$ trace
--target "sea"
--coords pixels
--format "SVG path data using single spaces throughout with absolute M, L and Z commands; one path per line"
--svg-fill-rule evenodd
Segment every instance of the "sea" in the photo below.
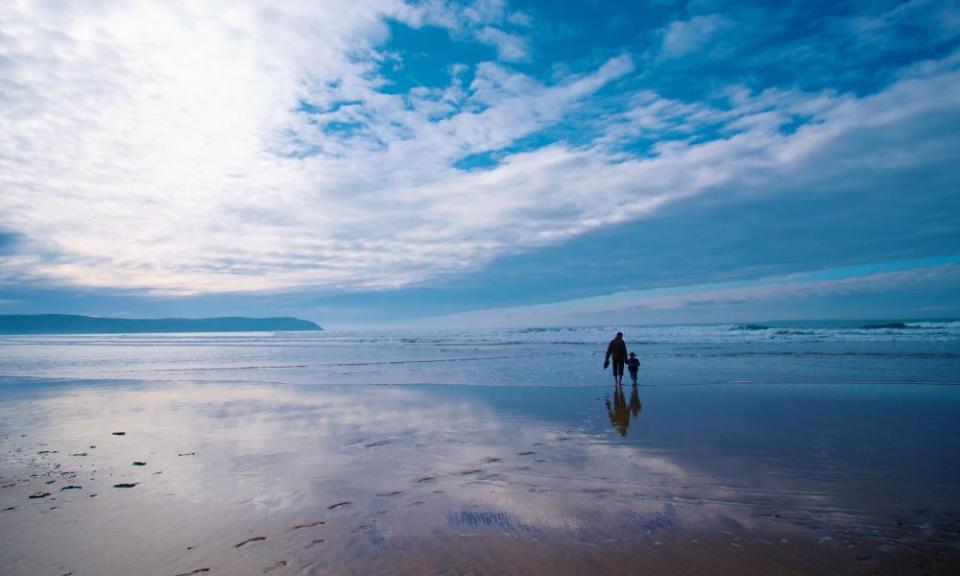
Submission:
M 3 386 L 21 385 L 32 380 L 78 379 L 267 382 L 313 385 L 351 385 L 429 384 L 442 385 L 576 387 L 607 386 L 612 378 L 601 369 L 606 345 L 617 331 L 623 331 L 629 350 L 640 358 L 642 385 L 663 386 L 745 383 L 779 384 L 876 383 L 924 385 L 954 385 L 960 383 L 960 320 L 942 321 L 854 321 L 730 324 L 421 330 L 333 330 L 318 332 L 65 335 L 0 336 L 0 378 Z

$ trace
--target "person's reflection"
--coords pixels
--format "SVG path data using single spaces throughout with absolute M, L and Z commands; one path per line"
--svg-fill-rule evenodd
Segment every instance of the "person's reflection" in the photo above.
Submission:
M 638 386 L 633 386 L 629 405 L 631 414 L 632 414 L 635 420 L 638 417 L 642 407 L 639 397 L 638 390 Z
M 632 387 L 632 391 L 628 407 L 622 386 L 615 386 L 612 404 L 608 395 L 605 399 L 606 406 L 612 426 L 619 432 L 622 437 L 626 437 L 629 428 L 631 413 L 636 420 L 643 406 L 640 401 L 637 387 Z

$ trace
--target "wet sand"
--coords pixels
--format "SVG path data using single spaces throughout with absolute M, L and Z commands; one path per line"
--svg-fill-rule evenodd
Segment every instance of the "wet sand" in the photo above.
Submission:
M 951 386 L 856 385 L 766 386 L 759 384 L 624 388 L 622 396 L 611 387 L 580 388 L 441 386 L 299 386 L 236 382 L 33 380 L 0 386 L 0 572 L 5 575 L 238 574 L 956 574 L 960 565 L 959 390 Z

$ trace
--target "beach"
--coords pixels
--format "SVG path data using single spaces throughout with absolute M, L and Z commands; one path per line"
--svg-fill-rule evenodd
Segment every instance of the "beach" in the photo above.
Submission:
M 960 566 L 960 421 L 955 417 L 960 407 L 960 323 L 946 322 L 887 329 L 715 326 L 624 329 L 628 345 L 641 359 L 640 385 L 616 392 L 609 373 L 600 369 L 610 328 L 485 331 L 53 336 L 3 337 L 0 373 L 0 572 L 6 575 L 158 574 L 954 574 Z

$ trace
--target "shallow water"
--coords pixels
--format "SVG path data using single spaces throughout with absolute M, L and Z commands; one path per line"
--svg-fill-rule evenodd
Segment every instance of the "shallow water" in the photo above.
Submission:
M 960 387 L 952 385 L 958 363 L 948 342 L 845 342 L 773 344 L 762 342 L 668 342 L 643 355 L 642 386 L 615 393 L 595 346 L 528 342 L 497 347 L 487 335 L 460 336 L 439 335 L 428 342 L 346 336 L 113 336 L 10 339 L 0 352 L 0 571 L 4 574 L 184 574 L 207 568 L 211 574 L 390 573 L 506 573 L 528 561 L 543 565 L 565 558 L 552 572 L 615 571 L 605 563 L 621 545 L 646 559 L 648 571 L 670 573 L 703 550 L 704 563 L 690 573 L 761 572 L 950 573 L 957 564 L 960 527 Z

